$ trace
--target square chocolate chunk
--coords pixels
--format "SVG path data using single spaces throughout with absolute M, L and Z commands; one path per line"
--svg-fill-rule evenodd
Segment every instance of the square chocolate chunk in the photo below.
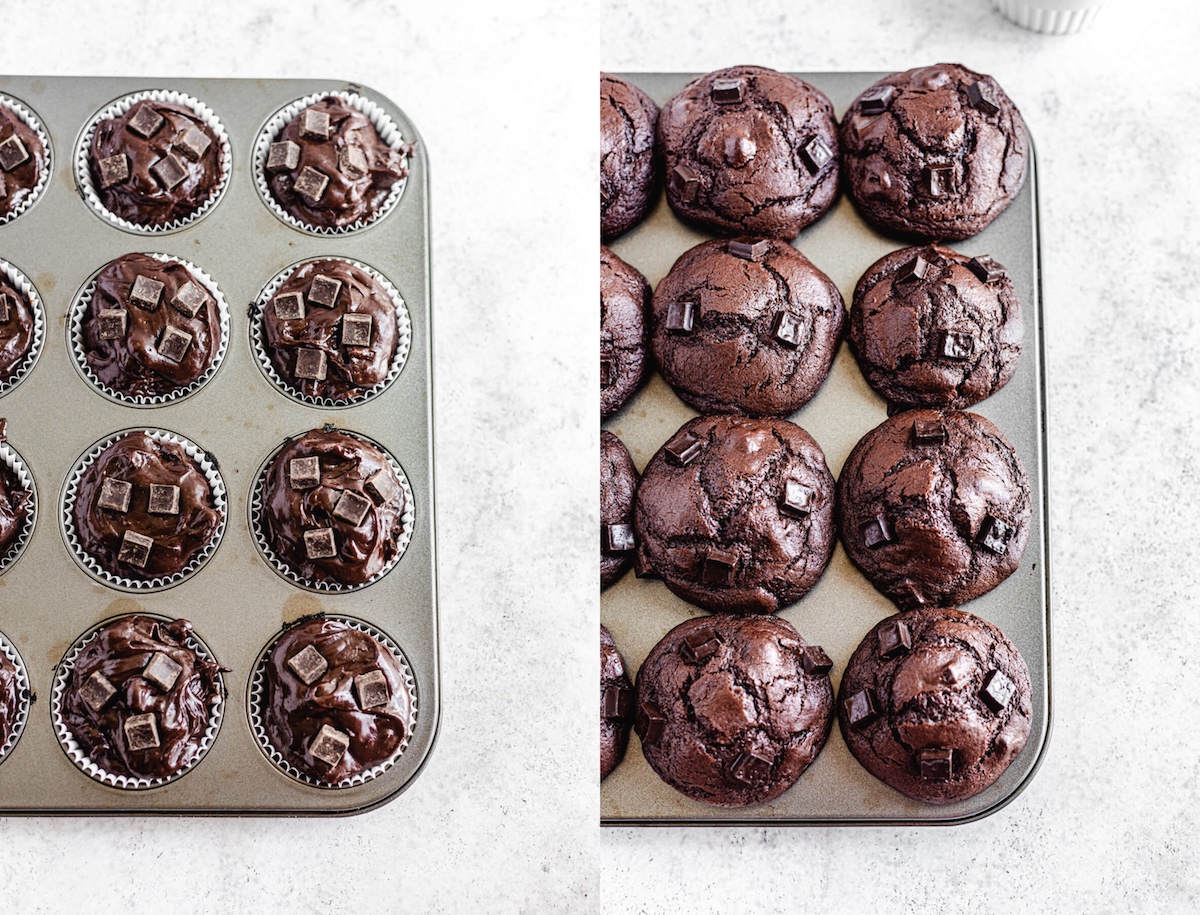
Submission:
M 129 750 L 135 752 L 156 748 L 160 746 L 156 715 L 152 712 L 127 717 L 123 723 L 123 729 L 127 745 Z
M 0 144 L 0 167 L 5 171 L 10 171 L 29 159 L 29 153 L 20 139 L 14 134 Z
M 369 173 L 369 165 L 365 152 L 358 146 L 345 146 L 338 152 L 338 170 L 352 180 L 356 180 L 365 176 Z
M 143 275 L 137 275 L 128 297 L 129 302 L 148 311 L 157 309 L 165 287 L 164 283 Z
M 307 558 L 311 560 L 335 558 L 337 551 L 332 528 L 320 528 L 304 532 L 304 544 Z
M 954 167 L 950 164 L 929 166 L 926 170 L 927 189 L 930 197 L 937 198 L 942 197 L 952 192 L 955 187 Z
M 758 262 L 770 252 L 771 244 L 769 240 L 750 237 L 742 237 L 730 240 L 727 244 L 727 250 L 729 254 L 742 259 Z
M 320 729 L 309 745 L 309 752 L 311 756 L 332 768 L 337 766 L 350 744 L 350 736 L 325 724 Z
M 953 749 L 926 748 L 918 751 L 917 758 L 919 773 L 921 778 L 932 780 L 949 780 L 953 775 Z
M 320 381 L 325 379 L 327 375 L 327 355 L 324 350 L 308 348 L 299 348 L 296 353 L 295 374 L 297 378 Z
M 644 747 L 652 746 L 660 741 L 665 729 L 666 719 L 658 706 L 650 702 L 643 702 L 638 707 L 635 718 L 634 729 Z
M 329 182 L 329 178 L 322 172 L 310 166 L 305 166 L 295 180 L 293 186 L 294 191 L 311 203 L 317 203 L 323 195 Z
M 985 677 L 978 697 L 994 712 L 998 713 L 1006 707 L 1016 691 L 1016 687 L 1014 683 L 1008 676 L 998 669 L 993 669 Z
M 306 314 L 305 305 L 302 296 L 298 291 L 276 295 L 273 299 L 274 312 L 277 319 L 288 321 L 304 319 Z
M 294 458 L 289 461 L 288 474 L 290 487 L 299 490 L 313 488 L 320 485 L 321 473 L 319 457 L 315 456 Z
M 895 93 L 895 87 L 886 85 L 866 92 L 859 100 L 860 111 L 867 115 L 878 115 L 887 110 Z
M 611 685 L 604 690 L 602 717 L 609 720 L 628 720 L 632 711 L 633 699 L 634 695 L 632 690 L 626 687 L 618 685 Z
M 184 181 L 188 174 L 187 169 L 174 154 L 169 153 L 151 166 L 150 170 L 165 190 L 171 190 Z
M 634 535 L 632 526 L 628 524 L 619 523 L 602 525 L 602 548 L 604 552 L 612 554 L 632 551 L 635 547 Z
M 207 134 L 194 125 L 190 125 L 187 129 L 181 132 L 176 138 L 173 144 L 173 149 L 178 150 L 185 156 L 193 161 L 198 161 L 210 147 L 212 141 Z
M 152 547 L 154 543 L 152 538 L 127 529 L 124 534 L 118 555 L 118 561 L 139 568 L 145 568 Z
M 364 489 L 376 503 L 382 505 L 391 500 L 400 490 L 400 485 L 389 469 L 380 469 L 365 481 Z
M 821 646 L 807 645 L 800 650 L 801 665 L 804 671 L 811 676 L 822 676 L 827 674 L 832 670 L 833 662 Z
M 183 669 L 181 665 L 164 652 L 155 652 L 142 671 L 142 677 L 154 683 L 166 691 L 171 691 Z
M 103 478 L 101 489 L 97 502 L 99 508 L 120 513 L 127 513 L 130 505 L 133 487 L 131 483 L 113 478 Z
M 117 154 L 99 160 L 98 164 L 101 188 L 107 188 L 124 181 L 130 177 L 129 160 L 125 154 Z
M 709 549 L 703 559 L 701 579 L 704 584 L 720 587 L 732 587 L 735 573 L 738 563 L 738 556 L 734 553 L 717 549 Z
M 730 775 L 736 780 L 749 786 L 755 786 L 761 784 L 769 775 L 773 762 L 755 754 L 743 752 L 734 761 L 730 770 Z
M 997 555 L 1003 555 L 1007 550 L 1007 544 L 1013 533 L 1012 528 L 1000 519 L 987 515 L 981 523 L 978 540 L 984 548 Z
M 701 453 L 704 444 L 690 430 L 674 436 L 664 447 L 665 453 L 669 463 L 673 463 L 679 466 L 685 466 Z
M 912 647 L 911 631 L 905 621 L 892 619 L 885 623 L 878 631 L 877 637 L 879 658 L 890 659 L 908 653 Z
M 925 278 L 929 270 L 930 266 L 929 262 L 919 255 L 917 255 L 901 267 L 897 274 L 894 282 L 899 283 L 920 281 Z
M 844 710 L 850 727 L 856 729 L 865 727 L 880 717 L 879 703 L 872 688 L 868 687 L 852 694 L 844 700 Z
M 805 517 L 811 513 L 816 492 L 796 479 L 790 478 L 784 482 L 778 501 L 778 506 L 781 512 L 794 517 Z
M 333 510 L 334 516 L 348 522 L 356 527 L 361 524 L 372 507 L 372 502 L 367 496 L 353 490 L 344 490 Z
M 172 484 L 149 484 L 148 509 L 149 514 L 166 515 L 180 515 L 180 505 L 181 491 L 180 487 Z
M 939 420 L 914 420 L 911 434 L 911 438 L 914 445 L 940 445 L 946 442 L 947 434 L 943 423 Z
M 1000 110 L 996 102 L 994 93 L 988 85 L 977 81 L 967 86 L 966 93 L 968 105 L 986 115 L 994 115 Z
M 370 315 L 354 314 L 345 314 L 341 322 L 341 343 L 345 346 L 369 346 L 371 342 L 372 330 L 372 319 Z
M 303 111 L 300 121 L 300 134 L 302 138 L 322 140 L 328 139 L 331 131 L 331 122 L 329 113 L 308 108 Z
M 694 663 L 703 662 L 716 653 L 723 642 L 717 631 L 702 629 L 685 637 L 680 647 L 680 654 L 686 659 Z
M 966 265 L 984 284 L 991 285 L 996 283 L 1008 275 L 1006 269 L 991 257 L 987 255 L 980 255 L 972 258 Z
M 14 309 L 10 304 L 10 297 L 5 294 L 0 293 L 0 323 L 6 323 L 11 319 Z
M 700 175 L 687 165 L 678 165 L 673 168 L 669 178 L 672 187 L 683 201 L 688 203 L 695 202 L 700 188 Z
M 387 703 L 390 698 L 390 690 L 386 678 L 380 669 L 375 669 L 354 677 L 353 682 L 354 688 L 357 695 L 359 707 L 364 710 L 378 707 Z
M 307 300 L 315 305 L 326 308 L 334 308 L 342 285 L 342 281 L 323 275 L 318 275 L 314 277 L 307 293 Z
M 744 88 L 742 78 L 720 78 L 712 82 L 710 91 L 712 101 L 718 105 L 738 103 L 742 101 Z
M 817 175 L 833 158 L 833 153 L 823 139 L 818 136 L 811 136 L 800 148 L 800 157 L 806 168 L 813 176 Z
M 127 129 L 139 136 L 147 139 L 154 135 L 165 121 L 164 117 L 160 114 L 149 104 L 142 104 L 134 114 L 127 122 Z
M 970 358 L 974 351 L 974 338 L 968 333 L 949 331 L 941 331 L 939 350 L 942 357 L 955 361 L 964 361 Z
M 193 334 L 171 325 L 167 325 L 164 329 L 162 336 L 157 348 L 158 353 L 165 358 L 177 363 L 181 363 L 193 341 Z
M 806 324 L 800 317 L 789 311 L 782 311 L 777 314 L 774 320 L 772 333 L 775 340 L 791 349 L 797 349 L 807 341 L 808 335 L 808 328 Z
M 860 525 L 860 530 L 865 546 L 871 549 L 880 548 L 893 541 L 893 531 L 886 515 L 880 514 Z
M 287 660 L 287 667 L 304 683 L 310 686 L 318 680 L 328 669 L 328 661 L 319 651 L 316 647 L 310 644 Z
M 689 334 L 694 330 L 695 308 L 695 303 L 690 302 L 673 302 L 668 305 L 664 326 L 669 333 L 680 334 Z
M 201 287 L 192 281 L 188 281 L 180 287 L 170 301 L 171 305 L 190 318 L 194 318 L 207 301 L 207 295 Z
M 299 145 L 289 140 L 270 144 L 266 167 L 267 172 L 291 171 L 299 165 L 301 149 Z
M 116 693 L 116 687 L 99 671 L 94 671 L 91 675 L 79 688 L 78 693 L 81 699 L 95 712 L 99 712 Z
M 616 375 L 615 365 L 612 359 L 602 357 L 600 365 L 600 381 L 602 390 L 608 388 L 614 383 Z M 6 316 L 3 320 L 7 320 Z

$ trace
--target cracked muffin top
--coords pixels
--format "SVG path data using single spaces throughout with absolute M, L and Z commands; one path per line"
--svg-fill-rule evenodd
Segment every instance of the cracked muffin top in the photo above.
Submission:
M 641 385 L 647 372 L 645 311 L 651 296 L 649 283 L 638 270 L 601 245 L 600 250 L 600 351 L 601 415 L 606 419 L 618 412 Z
M 655 154 L 655 131 L 659 108 L 641 89 L 615 76 L 600 73 L 600 175 L 601 237 L 609 240 L 633 227 L 647 215 L 656 197 L 661 176 L 661 161 Z

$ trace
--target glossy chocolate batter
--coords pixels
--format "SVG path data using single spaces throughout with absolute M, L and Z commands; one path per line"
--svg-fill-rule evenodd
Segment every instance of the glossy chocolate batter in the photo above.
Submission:
M 34 327 L 35 322 L 32 307 L 27 298 L 8 281 L 7 277 L 0 274 L 0 295 L 5 296 L 5 304 L 0 306 L 0 383 L 9 380 L 23 364 L 33 343 Z
M 21 488 L 14 472 L 5 463 L 0 463 L 0 561 L 6 557 L 21 533 L 27 519 L 33 495 L 28 490 Z
M 3 192 L 0 196 L 0 217 L 6 216 L 29 201 L 37 184 L 48 165 L 48 155 L 37 134 L 6 106 L 0 106 L 0 145 L 15 136 L 27 154 L 19 163 L 7 168 L 0 164 L 0 176 Z M 12 160 L 20 158 L 20 151 L 13 146 Z
M 600 171 L 601 237 L 607 239 L 614 238 L 631 228 L 645 217 L 657 196 L 662 169 L 661 160 L 655 153 L 655 135 L 658 107 L 642 90 L 618 77 L 600 73 Z
M 600 626 L 600 764 L 601 780 L 607 777 L 623 759 L 627 748 L 629 733 L 633 722 L 634 704 L 634 693 L 624 660 L 607 628 Z
M 21 683 L 16 666 L 4 655 L 0 652 L 0 749 L 4 746 L 12 735 L 19 712 L 30 700 L 28 693 L 22 691 Z

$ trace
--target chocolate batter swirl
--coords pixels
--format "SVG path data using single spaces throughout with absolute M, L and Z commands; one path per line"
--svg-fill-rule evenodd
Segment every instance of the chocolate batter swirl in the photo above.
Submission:
M 11 469 L 4 464 L 0 464 L 0 559 L 4 559 L 19 536 L 28 516 L 33 494 L 21 487 Z
M 6 216 L 28 202 L 43 173 L 48 166 L 48 154 L 36 132 L 26 124 L 9 108 L 0 105 L 0 144 L 8 140 L 15 135 L 29 155 L 25 160 L 11 169 L 0 173 L 3 179 L 5 193 L 0 199 L 0 217 Z

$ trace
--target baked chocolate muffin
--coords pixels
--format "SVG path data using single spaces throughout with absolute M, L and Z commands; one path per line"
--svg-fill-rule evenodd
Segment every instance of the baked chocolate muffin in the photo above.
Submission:
M 97 121 L 89 146 L 88 165 L 96 194 L 107 212 L 143 228 L 161 228 L 193 215 L 219 191 L 226 178 L 222 164 L 223 145 L 205 119 L 185 105 L 147 98 L 133 104 L 123 115 Z
M 410 145 L 397 152 L 384 142 L 367 116 L 336 95 L 328 95 L 301 110 L 272 141 L 265 166 L 272 195 L 283 210 L 308 227 L 347 227 L 374 217 L 390 195 L 395 184 L 408 176 L 407 159 L 414 153 Z
M 972 413 L 921 409 L 895 415 L 865 435 L 849 455 L 838 482 L 838 511 L 842 541 L 850 558 L 874 586 L 904 610 L 923 606 L 952 607 L 988 592 L 1018 568 L 1031 526 L 1032 502 L 1028 480 L 1017 453 L 991 421 Z
M 627 571 L 632 562 L 634 552 L 633 507 L 638 475 L 628 450 L 616 435 L 607 431 L 601 431 L 600 494 L 601 537 L 600 560 L 601 591 L 614 583 Z
M 896 409 L 918 406 L 965 408 L 995 393 L 1011 379 L 1019 359 L 1024 332 L 1020 302 L 1004 267 L 988 256 L 969 257 L 942 246 L 930 245 L 893 251 L 869 267 L 856 286 L 851 312 L 850 341 L 866 381 Z
M 309 431 L 284 445 L 269 462 L 260 481 L 262 507 L 256 522 L 274 560 L 303 581 L 311 583 L 329 582 L 347 586 L 363 585 L 389 569 L 400 556 L 406 494 L 386 455 L 370 442 L 331 427 Z
M 103 773 L 137 779 L 169 779 L 193 764 L 204 749 L 204 737 L 212 719 L 214 699 L 222 695 L 221 667 L 209 657 L 202 657 L 187 643 L 193 625 L 184 619 L 168 622 L 137 615 L 123 617 L 103 626 L 86 643 L 69 667 L 66 683 L 52 715 L 60 721 L 94 766 Z
M 83 471 L 69 509 L 73 522 L 73 546 L 110 574 L 133 582 L 172 577 L 186 570 L 195 557 L 208 547 L 222 526 L 223 516 L 205 472 L 180 444 L 136 430 L 115 440 Z
M 396 759 L 409 742 L 416 703 L 407 666 L 369 633 L 340 619 L 310 618 L 286 630 L 270 650 L 265 662 L 265 687 L 259 712 L 268 741 L 287 764 L 309 778 L 332 786 Z
M 778 240 L 745 238 L 705 241 L 683 254 L 655 290 L 650 318 L 651 351 L 664 377 L 682 400 L 704 413 L 738 412 L 756 416 L 783 416 L 798 410 L 814 396 L 829 372 L 840 339 L 846 310 L 837 286 L 791 245 Z
M 771 613 L 799 599 L 816 584 L 830 560 L 835 540 L 834 481 L 818 444 L 801 428 L 783 419 L 757 419 L 722 415 L 698 417 L 684 424 L 646 465 L 636 496 L 634 521 L 639 575 L 647 568 L 681 598 L 715 612 Z
M 180 262 L 132 252 L 107 263 L 96 276 L 94 292 L 80 306 L 78 338 L 83 350 L 74 352 L 75 358 L 85 362 L 87 375 L 114 396 L 147 402 L 185 392 L 207 375 L 226 345 L 218 302 L 205 283 Z
M 1027 130 L 1018 110 L 994 79 L 957 64 L 939 64 L 893 74 L 873 84 L 852 103 L 841 124 L 842 167 L 848 192 L 862 216 L 879 230 L 904 237 L 954 240 L 976 235 L 1007 207 L 1024 183 L 1029 153 Z
M 0 569 L 16 547 L 33 505 L 33 493 L 21 485 L 16 474 L 4 461 L 0 460 Z M 4 422 L 0 419 L 0 430 Z
M 644 219 L 656 198 L 661 177 L 661 160 L 654 147 L 658 107 L 642 90 L 615 76 L 600 73 L 600 166 L 601 236 L 606 240 L 620 235 Z
M 367 271 L 341 258 L 307 261 L 295 269 L 262 310 L 262 327 L 266 353 L 278 377 L 296 393 L 343 402 L 361 397 L 388 378 L 398 349 L 399 331 L 396 303 L 381 283 Z
M 657 136 L 665 159 L 667 198 L 677 216 L 713 232 L 728 235 L 762 235 L 790 239 L 827 212 L 837 196 L 839 164 L 838 131 L 831 102 L 818 89 L 799 79 L 763 67 L 737 66 L 710 73 L 694 81 L 661 108 Z
M 996 626 L 961 610 L 926 608 L 887 618 L 876 625 L 855 650 L 843 675 L 838 698 L 839 723 L 845 742 L 856 759 L 874 776 L 908 797 L 934 804 L 954 803 L 974 796 L 997 780 L 1024 748 L 1032 726 L 1031 684 L 1026 664 L 1013 644 Z
M 601 415 L 606 419 L 616 413 L 642 384 L 646 374 L 646 337 L 645 312 L 651 297 L 650 284 L 637 269 L 622 260 L 602 244 L 600 250 L 600 294 L 601 316 L 600 345 L 601 369 Z
M 49 155 L 37 132 L 10 108 L 0 103 L 0 221 L 30 203 L 49 166 Z
M 808 645 L 787 620 L 775 617 L 742 617 L 721 614 L 691 619 L 675 627 L 653 648 L 638 672 L 635 727 L 647 762 L 664 781 L 691 798 L 726 808 L 770 801 L 791 787 L 823 748 L 831 726 L 833 693 L 829 678 L 830 660 L 821 647 Z
M 600 629 L 600 759 L 601 781 L 614 770 L 624 757 L 633 720 L 634 702 L 634 693 L 624 660 L 607 629 L 602 625 Z

